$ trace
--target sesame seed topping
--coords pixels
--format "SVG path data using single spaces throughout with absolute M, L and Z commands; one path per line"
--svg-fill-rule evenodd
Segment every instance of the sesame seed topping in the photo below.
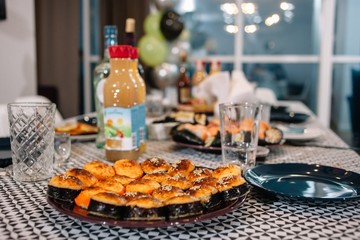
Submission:
M 190 190 L 194 190 L 195 191 L 200 189 L 202 187 L 198 186 L 194 186 L 190 188 Z
M 162 190 L 167 191 L 171 191 L 172 190 L 172 186 L 170 185 L 166 185 L 162 187 Z

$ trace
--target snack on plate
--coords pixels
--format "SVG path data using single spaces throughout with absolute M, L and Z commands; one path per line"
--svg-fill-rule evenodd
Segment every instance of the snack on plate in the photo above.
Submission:
M 188 193 L 192 196 L 199 198 L 204 207 L 204 208 L 209 209 L 213 208 L 221 204 L 222 197 L 221 192 L 220 194 L 215 186 L 207 185 L 195 185 L 188 190 Z
M 153 157 L 147 159 L 141 163 L 141 167 L 144 172 L 144 173 L 148 174 L 152 173 L 165 172 L 169 169 L 170 166 L 168 162 L 163 159 L 157 158 L 158 157 Z
M 82 208 L 87 209 L 90 203 L 91 197 L 101 192 L 106 192 L 106 190 L 102 188 L 98 187 L 89 187 L 80 192 L 80 193 L 75 199 L 75 203 Z
M 161 187 L 157 189 L 152 193 L 153 197 L 154 197 L 162 201 L 165 201 L 173 197 L 183 195 L 184 193 L 184 191 L 180 188 L 174 186 L 168 185 L 164 185 L 166 186 L 161 186 Z
M 219 119 L 214 119 L 209 121 L 207 125 L 187 123 L 182 123 L 173 128 L 171 132 L 171 136 L 173 141 L 183 143 L 208 147 L 221 147 L 220 124 Z M 280 129 L 270 126 L 266 121 L 260 121 L 258 140 L 259 145 L 269 145 L 280 144 L 283 138 L 283 133 Z M 247 141 L 247 139 L 250 135 L 250 131 L 252 130 L 252 123 L 250 119 L 246 119 L 238 126 L 232 126 L 226 131 L 231 132 L 238 141 Z
M 85 163 L 84 169 L 88 171 L 93 174 L 96 178 L 100 180 L 104 180 L 111 177 L 115 176 L 115 172 L 113 167 L 105 163 L 98 161 L 93 161 L 86 164 Z
M 162 185 L 169 185 L 175 187 L 177 187 L 183 190 L 189 189 L 192 185 L 193 184 L 184 177 L 180 175 L 176 175 L 171 177 L 170 177 L 162 182 Z
M 170 177 L 167 172 L 157 172 L 153 173 L 147 174 L 142 177 L 142 179 L 148 179 L 153 180 L 161 184 L 163 182 Z
M 98 180 L 95 176 L 85 169 L 74 168 L 66 171 L 66 175 L 68 176 L 72 176 L 77 178 L 83 183 L 85 187 L 89 187 L 92 186 L 98 182 Z
M 160 187 L 160 184 L 157 182 L 153 180 L 145 179 L 136 179 L 138 180 L 133 181 L 126 186 L 126 192 L 138 192 L 148 194 L 150 194 L 155 190 Z
M 98 127 L 90 124 L 78 122 L 75 123 L 66 123 L 63 125 L 55 127 L 55 132 L 60 133 L 68 133 L 71 135 L 79 135 L 92 134 L 96 134 L 98 131 Z
M 185 194 L 182 195 L 173 197 L 165 201 L 165 203 L 167 206 L 169 217 L 169 219 L 173 219 L 192 216 L 202 214 L 203 210 L 202 204 L 198 198 Z
M 219 179 L 216 186 L 218 190 L 222 195 L 225 202 L 230 201 L 236 200 L 242 193 L 242 188 L 244 185 L 245 181 L 242 177 L 233 175 L 229 175 L 220 179 Z
M 184 177 L 189 174 L 189 173 L 195 169 L 195 165 L 194 164 L 191 160 L 187 159 L 182 159 L 177 161 L 172 164 L 171 165 L 168 171 L 169 175 L 172 176 L 178 175 L 180 176 L 184 176 Z
M 116 161 L 114 164 L 114 168 L 117 175 L 121 175 L 136 179 L 140 178 L 142 177 L 144 172 L 143 171 L 140 165 L 137 161 L 128 159 L 123 159 Z
M 183 159 L 170 163 L 163 159 L 157 158 L 148 158 L 141 163 L 128 159 L 122 159 L 115 162 L 113 166 L 100 161 L 93 161 L 85 164 L 83 169 L 79 168 L 74 168 L 67 170 L 65 175 L 54 176 L 48 183 L 48 197 L 67 204 L 76 205 L 73 211 L 77 211 L 81 209 L 88 214 L 111 219 L 131 221 L 154 221 L 189 217 L 209 212 L 222 206 L 226 206 L 236 199 L 244 197 L 248 189 L 245 181 L 241 176 L 241 169 L 237 166 L 231 164 L 219 167 L 213 170 L 208 168 L 196 166 L 190 159 Z
M 189 173 L 186 177 L 187 180 L 194 182 L 195 180 L 207 177 L 211 177 L 212 175 L 212 170 L 207 168 L 204 168 L 196 167 L 193 171 Z
M 90 202 L 88 209 L 89 214 L 105 217 L 117 219 L 121 219 L 122 215 L 124 211 L 127 201 L 124 197 L 118 194 L 110 192 L 102 192 L 97 194 L 96 194 L 91 197 Z
M 48 187 L 47 194 L 51 197 L 58 200 L 71 202 L 74 201 L 75 197 L 79 194 L 84 187 L 84 184 L 77 178 L 71 176 L 63 175 L 59 175 L 51 178 L 48 184 Z
M 163 202 L 154 198 L 155 197 L 147 196 L 149 197 L 144 197 L 135 199 L 127 203 L 128 208 L 127 209 L 127 213 L 125 213 L 125 219 L 130 220 L 165 220 L 166 216 L 166 212 L 165 211 Z

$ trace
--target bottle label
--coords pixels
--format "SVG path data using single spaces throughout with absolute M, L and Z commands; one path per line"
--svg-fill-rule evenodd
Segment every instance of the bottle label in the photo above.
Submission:
M 96 94 L 98 99 L 101 104 L 103 104 L 104 100 L 104 85 L 106 78 L 104 78 L 100 80 L 97 85 L 96 90 Z
M 113 107 L 105 108 L 104 115 L 104 125 L 105 135 L 106 141 L 105 148 L 109 150 L 119 150 L 130 151 L 135 149 L 139 147 L 138 132 L 139 124 L 138 107 L 127 108 Z
M 138 133 L 138 146 L 140 146 L 140 144 L 144 143 L 147 137 L 146 134 L 146 108 L 145 104 L 140 104 L 138 107 L 139 124 Z
M 180 97 L 179 95 L 180 103 L 185 103 L 190 101 L 191 99 L 191 95 L 190 88 L 181 88 L 179 91 Z

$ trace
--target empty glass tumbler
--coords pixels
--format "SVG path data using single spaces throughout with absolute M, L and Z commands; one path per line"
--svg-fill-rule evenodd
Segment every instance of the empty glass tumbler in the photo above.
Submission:
M 8 115 L 10 130 L 10 136 L 12 156 L 13 166 L 13 176 L 16 181 L 38 181 L 47 179 L 51 177 L 53 173 L 54 155 L 54 126 L 55 104 L 51 103 L 10 103 L 8 106 Z

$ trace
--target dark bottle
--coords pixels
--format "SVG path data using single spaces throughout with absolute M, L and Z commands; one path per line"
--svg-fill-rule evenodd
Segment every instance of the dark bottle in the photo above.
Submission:
M 136 41 L 135 26 L 136 22 L 135 19 L 131 18 L 127 18 L 126 21 L 125 28 L 124 43 L 125 45 L 129 45 L 133 47 L 136 47 Z M 139 61 L 138 64 L 138 71 L 141 77 L 144 78 L 144 71 L 143 67 Z
M 183 51 L 181 54 L 181 58 L 180 75 L 178 79 L 177 87 L 178 91 L 178 103 L 181 104 L 186 104 L 190 103 L 191 97 L 191 85 L 186 66 L 187 55 L 186 52 Z

